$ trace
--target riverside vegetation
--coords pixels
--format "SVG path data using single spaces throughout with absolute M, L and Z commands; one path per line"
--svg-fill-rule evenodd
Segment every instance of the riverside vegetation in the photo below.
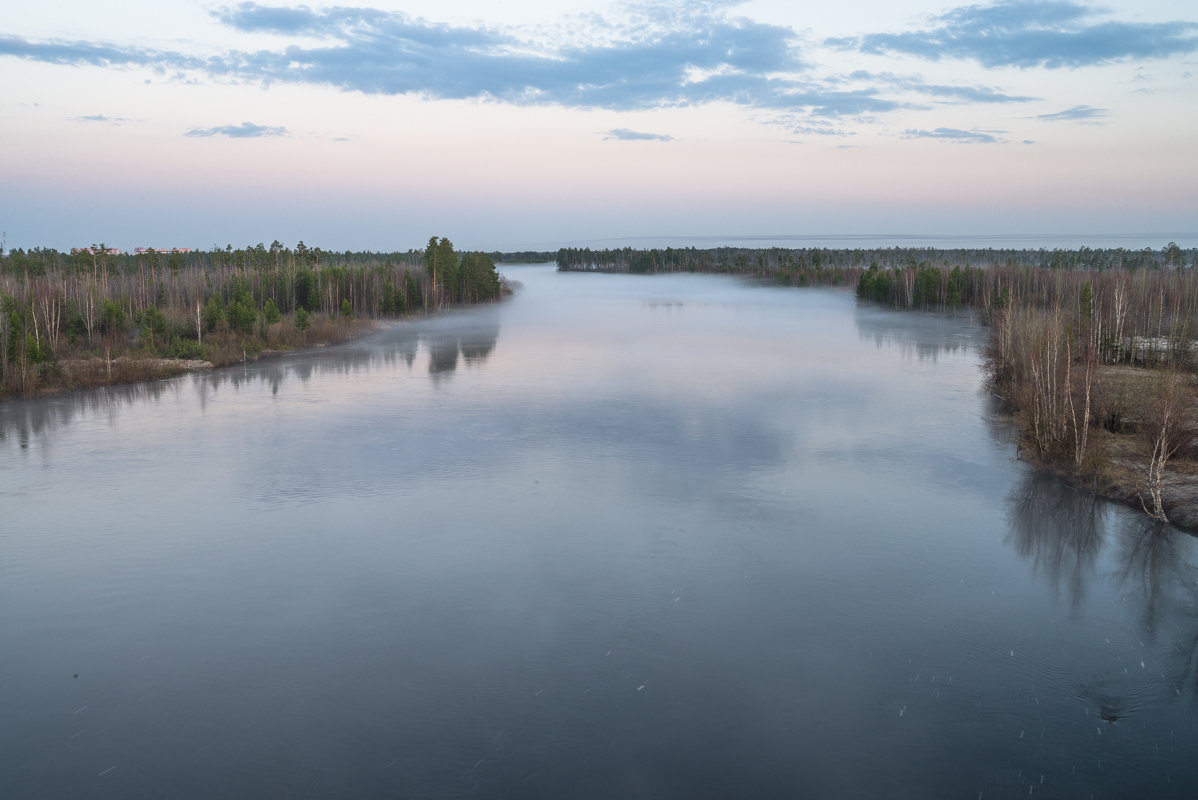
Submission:
M 991 387 L 1008 405 L 1022 431 L 1023 449 L 1035 462 L 1060 471 L 1083 486 L 1138 506 L 1154 519 L 1198 529 L 1198 367 L 1195 336 L 1198 311 L 1198 273 L 1194 268 L 1196 253 L 1169 244 L 1148 267 L 1100 269 L 997 266 L 979 269 L 918 266 L 908 269 L 866 271 L 858 281 L 857 296 L 903 308 L 949 309 L 963 304 L 976 308 L 991 327 L 984 364 Z
M 32 394 L 159 377 L 189 368 L 227 364 L 270 352 L 342 341 L 357 334 L 376 319 L 434 312 L 450 305 L 493 301 L 505 291 L 491 254 L 455 251 L 449 239 L 432 237 L 425 250 L 390 253 L 328 252 L 299 243 L 291 249 L 277 241 L 236 250 L 229 246 L 205 252 L 150 252 L 120 255 L 100 244 L 67 254 L 51 249 L 14 250 L 0 259 L 0 397 Z
M 1058 471 L 1087 488 L 1135 505 L 1157 520 L 1198 530 L 1198 252 L 1170 243 L 1160 250 L 1092 249 L 1067 250 L 797 249 L 560 250 L 557 261 L 560 270 L 654 273 L 683 271 L 740 274 L 785 285 L 854 285 L 859 298 L 899 309 L 948 312 L 969 307 L 990 329 L 984 361 L 988 382 L 1016 419 L 1021 431 L 1021 451 L 1038 465 Z

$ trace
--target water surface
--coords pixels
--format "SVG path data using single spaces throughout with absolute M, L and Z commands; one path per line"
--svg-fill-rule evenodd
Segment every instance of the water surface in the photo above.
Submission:
M 985 331 L 970 320 L 863 308 L 845 291 L 765 288 L 717 276 L 590 276 L 531 266 L 504 269 L 523 288 L 503 304 L 393 325 L 358 343 L 167 381 L 0 406 L 0 748 L 0 795 L 16 797 L 377 796 L 434 797 L 1191 797 L 1198 786 L 1198 555 L 1192 538 L 1033 473 L 1017 460 L 1010 429 L 996 419 L 976 364 Z

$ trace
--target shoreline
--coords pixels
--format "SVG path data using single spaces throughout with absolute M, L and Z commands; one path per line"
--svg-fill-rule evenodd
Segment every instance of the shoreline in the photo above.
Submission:
M 158 381 L 189 373 L 210 371 L 243 363 L 255 362 L 354 341 L 382 329 L 385 322 L 376 319 L 362 320 L 354 319 L 322 327 L 324 337 L 289 348 L 270 347 L 251 352 L 243 350 L 241 358 L 211 360 L 191 358 L 137 357 L 124 354 L 110 358 L 97 356 L 85 359 L 69 359 L 54 363 L 53 368 L 61 380 L 51 383 L 40 383 L 33 392 L 16 392 L 0 396 L 0 404 L 13 400 L 33 400 L 95 389 Z
M 226 365 L 309 347 L 338 343 L 362 335 L 376 320 L 406 317 L 497 300 L 508 291 L 487 253 L 455 251 L 448 239 L 432 237 L 427 250 L 389 253 L 329 253 L 299 244 L 293 252 L 276 241 L 269 252 L 263 244 L 240 250 L 145 252 L 127 256 L 100 245 L 68 255 L 48 248 L 0 254 L 0 297 L 4 318 L 0 320 L 0 399 L 37 397 L 79 389 L 158 379 L 186 371 Z
M 1003 409 L 998 415 L 1011 424 L 1016 433 L 1016 458 L 1038 472 L 1056 477 L 1076 489 L 1124 506 L 1144 515 L 1146 519 L 1173 526 L 1190 535 L 1198 536 L 1198 466 L 1186 460 L 1172 461 L 1166 466 L 1160 491 L 1162 504 L 1167 520 L 1156 519 L 1148 509 L 1150 502 L 1145 484 L 1149 460 L 1142 443 L 1133 436 L 1112 434 L 1099 427 L 1091 433 L 1097 438 L 1093 445 L 1101 446 L 1104 462 L 1100 473 L 1088 474 L 1075 466 L 1045 457 L 1037 453 L 1026 416 L 1015 409 L 1002 397 Z

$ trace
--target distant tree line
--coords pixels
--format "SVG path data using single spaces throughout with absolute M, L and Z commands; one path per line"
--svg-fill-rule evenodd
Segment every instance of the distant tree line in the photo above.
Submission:
M 141 378 L 162 368 L 155 359 L 203 359 L 220 365 L 260 352 L 342 339 L 364 320 L 431 312 L 451 304 L 488 302 L 499 297 L 503 289 L 492 258 L 484 253 L 457 253 L 448 239 L 432 238 L 427 250 L 389 253 L 329 252 L 299 242 L 293 249 L 276 242 L 234 250 L 230 245 L 207 252 L 115 254 L 102 244 L 68 254 L 51 249 L 14 250 L 0 258 L 0 396 Z
M 1020 297 L 1036 305 L 1048 305 L 1077 290 L 1078 276 L 1105 275 L 1142 275 L 1144 281 L 1162 280 L 1186 283 L 1198 259 L 1198 249 L 1183 250 L 1172 242 L 1160 251 L 1091 250 L 1073 251 L 989 251 L 1004 254 L 1001 260 L 954 261 L 943 257 L 919 260 L 912 254 L 886 262 L 873 261 L 859 277 L 856 290 L 859 297 L 899 309 L 948 310 L 961 306 L 988 309 L 1004 293 Z M 987 251 L 944 251 L 948 253 L 983 253 Z M 1013 252 L 1023 253 L 1018 257 L 1011 256 Z
M 556 253 L 558 270 L 640 273 L 691 272 L 745 274 L 760 277 L 778 276 L 783 283 L 794 283 L 793 276 L 824 270 L 851 271 L 873 269 L 884 271 L 915 269 L 951 270 L 955 267 L 1023 267 L 1054 270 L 1080 269 L 1098 271 L 1111 269 L 1130 270 L 1194 266 L 1198 250 L 1185 250 L 1171 243 L 1161 250 L 1097 249 L 1084 247 L 1074 250 L 969 248 L 965 249 L 912 248 L 908 247 L 836 249 L 822 248 L 709 248 L 617 249 L 563 248 Z
M 559 271 L 585 271 L 648 274 L 686 272 L 735 274 L 770 280 L 781 285 L 850 285 L 855 282 L 861 268 L 844 251 L 794 250 L 780 248 L 754 249 L 725 247 L 710 249 L 683 248 L 643 249 L 630 248 L 595 250 L 587 248 L 565 248 L 558 251 L 556 261 Z
M 548 262 L 553 261 L 555 253 L 547 251 L 525 251 L 506 252 L 494 251 L 488 254 L 495 263 L 523 264 Z

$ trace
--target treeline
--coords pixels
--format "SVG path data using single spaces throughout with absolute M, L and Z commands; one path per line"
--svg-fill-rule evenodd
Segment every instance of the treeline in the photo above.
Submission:
M 1026 441 L 1038 460 L 1059 467 L 1105 491 L 1142 506 L 1151 516 L 1167 522 L 1174 507 L 1191 506 L 1198 498 L 1179 494 L 1171 459 L 1198 456 L 1198 418 L 1195 414 L 1196 336 L 1198 332 L 1198 270 L 1192 269 L 1195 253 L 1169 245 L 1148 268 L 1098 270 L 1000 266 L 983 268 L 920 265 L 890 269 L 872 268 L 862 273 L 857 285 L 858 297 L 902 309 L 948 310 L 969 305 L 991 326 L 984 364 L 994 391 L 1006 400 L 1022 424 Z M 1184 520 L 1192 528 L 1198 518 Z
M 166 249 L 158 252 L 149 247 L 143 253 L 117 253 L 102 243 L 66 252 L 50 248 L 13 249 L 0 260 L 0 272 L 37 275 L 52 271 L 86 271 L 103 262 L 113 271 L 126 272 L 152 267 L 176 271 L 190 269 L 214 270 L 316 269 L 329 265 L 348 267 L 371 267 L 389 263 L 419 266 L 422 262 L 423 250 L 409 250 L 405 252 L 327 251 L 315 246 L 308 246 L 301 240 L 292 248 L 276 240 L 268 246 L 263 243 L 236 248 L 231 245 L 213 246 L 210 250 L 190 249 Z
M 51 249 L 15 250 L 0 260 L 0 396 L 140 379 L 169 371 L 173 366 L 163 360 L 184 359 L 226 364 L 258 353 L 345 339 L 368 319 L 431 312 L 451 304 L 485 302 L 498 298 L 503 289 L 493 261 L 487 253 L 456 253 L 448 239 L 431 238 L 426 251 L 332 254 L 305 245 L 216 249 L 207 253 L 153 253 L 118 255 L 99 245 L 67 256 Z
M 547 251 L 525 251 L 506 252 L 494 251 L 488 254 L 495 263 L 522 264 L 550 262 L 554 260 L 554 253 Z
M 921 269 L 940 271 L 970 265 L 975 268 L 1005 267 L 1056 270 L 1080 269 L 1093 271 L 1174 268 L 1195 264 L 1198 249 L 1183 250 L 1173 242 L 1161 250 L 1097 249 L 1084 247 L 1074 250 L 969 248 L 965 249 L 912 248 L 908 247 L 832 249 L 824 248 L 713 248 L 615 249 L 565 248 L 557 251 L 558 270 L 641 273 L 680 272 L 728 273 L 765 277 L 779 276 L 787 283 L 790 276 L 826 270 L 852 271 L 855 282 L 857 271 L 872 268 L 882 271 Z
M 41 275 L 49 272 L 88 271 L 102 261 L 111 271 L 128 272 L 146 268 L 167 269 L 173 271 L 192 269 L 220 270 L 317 269 L 330 265 L 345 267 L 372 267 L 390 264 L 402 264 L 414 267 L 423 266 L 424 249 L 395 252 L 357 251 L 327 251 L 315 246 L 309 247 L 301 240 L 292 248 L 276 240 L 269 245 L 262 243 L 235 248 L 231 245 L 213 246 L 210 250 L 180 249 L 155 251 L 149 248 L 144 253 L 117 253 L 102 243 L 67 251 L 38 247 L 27 249 L 17 248 L 0 255 L 0 273 Z M 555 254 L 545 251 L 524 251 L 506 252 L 494 251 L 485 254 L 495 263 L 536 263 L 552 261 Z
M 1082 309 L 1096 332 L 1095 343 L 1103 363 L 1137 366 L 1191 366 L 1191 349 L 1198 312 L 1198 269 L 1105 270 L 1101 271 L 998 267 L 932 267 L 925 265 L 884 269 L 873 267 L 860 273 L 856 289 L 857 297 L 899 309 L 941 311 L 970 307 L 993 325 L 1001 353 L 1005 352 L 1009 326 L 1017 316 L 1029 310 L 1061 312 L 1061 325 L 1069 324 L 1073 330 L 1080 330 Z M 1073 318 L 1063 312 L 1073 308 Z
M 584 271 L 645 274 L 689 272 L 696 273 L 727 273 L 768 280 L 783 285 L 853 285 L 862 269 L 850 259 L 843 258 L 844 251 L 729 248 L 708 249 L 685 248 L 592 250 L 588 248 L 565 248 L 558 251 L 556 261 L 559 271 Z

